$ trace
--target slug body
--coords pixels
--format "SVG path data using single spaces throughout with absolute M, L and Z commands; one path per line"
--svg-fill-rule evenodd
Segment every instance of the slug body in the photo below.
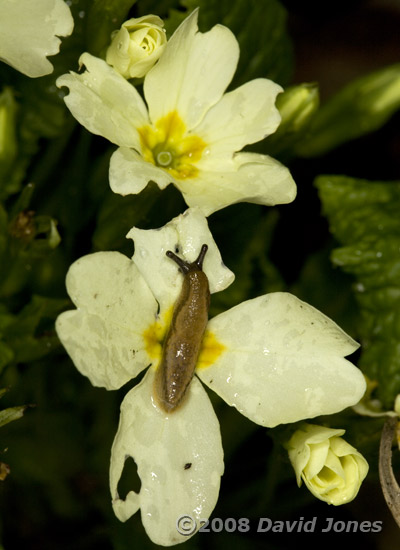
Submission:
M 204 334 L 207 325 L 210 296 L 208 278 L 202 270 L 203 259 L 208 249 L 207 245 L 203 245 L 198 257 L 192 264 L 183 260 L 170 251 L 165 254 L 176 262 L 184 276 L 181 292 L 175 304 L 171 323 L 164 342 L 162 358 L 155 377 L 155 396 L 160 407 L 167 412 L 171 412 L 181 403 L 193 377 L 199 355 Z

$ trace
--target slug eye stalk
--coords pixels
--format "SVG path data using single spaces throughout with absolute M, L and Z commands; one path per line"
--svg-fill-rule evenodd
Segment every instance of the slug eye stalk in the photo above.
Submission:
M 166 254 L 168 257 L 177 263 L 181 271 L 185 274 L 191 271 L 197 270 L 202 271 L 203 263 L 206 253 L 208 249 L 208 244 L 203 244 L 201 248 L 200 252 L 197 258 L 194 262 L 190 263 L 184 260 L 171 251 L 167 251 Z

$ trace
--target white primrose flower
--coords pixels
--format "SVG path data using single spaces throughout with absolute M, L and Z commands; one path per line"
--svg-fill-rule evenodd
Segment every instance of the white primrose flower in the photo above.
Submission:
M 111 45 L 109 47 L 106 54 L 106 62 L 115 68 L 120 74 L 126 78 L 143 77 L 152 67 L 164 51 L 167 40 L 165 31 L 163 28 L 164 23 L 158 16 L 152 15 L 147 15 L 142 17 L 130 19 L 124 22 L 119 30 L 113 33 Z
M 77 309 L 62 313 L 55 324 L 59 337 L 80 372 L 88 377 L 93 385 L 116 390 L 149 366 L 141 382 L 127 393 L 121 407 L 120 425 L 113 444 L 110 469 L 110 486 L 114 511 L 122 522 L 141 509 L 143 526 L 154 543 L 168 546 L 188 539 L 176 530 L 176 520 L 184 514 L 198 519 L 209 517 L 217 501 L 223 466 L 223 454 L 218 421 L 201 381 L 255 423 L 268 427 L 339 411 L 358 402 L 365 390 L 365 381 L 360 371 L 344 358 L 359 346 L 333 322 L 317 310 L 288 293 L 272 293 L 243 303 L 211 319 L 206 327 L 194 375 L 178 407 L 167 409 L 160 400 L 158 380 L 164 380 L 165 357 L 170 351 L 171 333 L 179 343 L 174 360 L 177 365 L 180 356 L 199 336 L 187 330 L 179 315 L 186 306 L 182 301 L 193 300 L 197 303 L 206 303 L 204 273 L 208 279 L 210 294 L 225 289 L 234 280 L 234 275 L 224 264 L 201 211 L 194 207 L 157 230 L 132 229 L 127 235 L 134 240 L 135 250 L 132 260 L 117 252 L 98 252 L 79 259 L 71 266 L 67 276 L 67 289 Z M 140 492 L 130 491 L 124 500 L 119 497 L 117 488 L 127 457 L 136 460 L 141 484 Z M 175 262 L 194 261 L 201 249 L 204 259 L 201 285 L 188 291 L 185 286 L 187 274 L 180 272 Z M 176 373 L 165 375 L 172 380 L 171 387 L 181 384 Z
M 205 34 L 198 32 L 196 9 L 179 27 L 168 42 L 158 62 L 146 75 L 144 81 L 144 94 L 147 106 L 133 85 L 102 60 L 84 52 L 79 61 L 87 70 L 81 74 L 72 73 L 59 77 L 56 85 L 70 88 L 65 101 L 73 116 L 92 133 L 103 136 L 119 147 L 112 156 L 110 164 L 110 184 L 113 191 L 123 195 L 140 193 L 152 180 L 162 189 L 171 183 L 178 188 L 189 206 L 199 206 L 206 216 L 228 205 L 244 201 L 267 205 L 289 203 L 295 198 L 296 186 L 288 170 L 277 161 L 266 155 L 239 151 L 246 145 L 257 142 L 276 131 L 281 118 L 275 104 L 276 95 L 283 89 L 268 79 L 253 80 L 228 93 L 224 93 L 232 78 L 238 62 L 239 48 L 236 38 L 227 27 L 218 24 Z
M 26 75 L 30 77 L 39 77 L 53 72 L 53 66 L 46 57 L 59 53 L 60 41 L 59 36 L 68 36 L 72 33 L 74 24 L 70 9 L 63 0 L 0 0 L 0 59 Z
M 311 493 L 319 499 L 334 505 L 341 505 L 352 501 L 356 496 L 368 472 L 369 466 L 364 457 L 352 446 L 341 437 L 346 431 L 342 429 L 335 429 L 304 423 L 293 435 L 287 444 L 290 460 L 295 471 L 298 485 L 304 481 Z

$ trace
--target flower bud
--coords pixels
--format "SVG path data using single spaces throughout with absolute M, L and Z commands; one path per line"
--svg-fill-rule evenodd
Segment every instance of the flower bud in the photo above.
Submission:
M 299 85 L 293 86 L 286 89 L 282 94 L 278 95 L 276 105 L 280 113 L 282 120 L 278 132 L 281 127 L 287 132 L 297 132 L 303 128 L 308 122 L 318 107 L 319 103 L 319 93 L 318 86 L 313 83 L 305 83 Z
M 346 431 L 341 429 L 334 429 L 308 424 L 303 424 L 300 429 L 295 432 L 287 444 L 289 457 L 296 474 L 297 482 L 300 487 L 302 479 L 307 487 L 314 496 L 330 504 L 337 505 L 348 503 L 356 497 L 362 482 L 368 473 L 369 466 L 364 457 L 341 437 Z
M 112 41 L 107 51 L 106 58 L 107 63 L 114 67 L 120 74 L 126 78 L 143 77 L 152 67 L 162 54 L 167 41 L 165 30 L 162 28 L 164 24 L 162 20 L 157 16 L 153 15 L 149 15 L 138 18 L 132 18 L 122 24 L 121 28 L 112 34 Z
M 395 64 L 352 81 L 323 105 L 313 118 L 307 138 L 300 143 L 296 150 L 298 155 L 305 157 L 319 156 L 348 141 L 354 139 L 380 128 L 400 107 L 400 64 Z
M 283 93 L 278 95 L 276 102 L 281 118 L 280 124 L 276 132 L 268 137 L 266 142 L 268 155 L 276 156 L 284 156 L 304 137 L 304 133 L 307 129 L 310 122 L 319 106 L 319 90 L 317 84 L 313 83 L 304 83 L 287 88 Z

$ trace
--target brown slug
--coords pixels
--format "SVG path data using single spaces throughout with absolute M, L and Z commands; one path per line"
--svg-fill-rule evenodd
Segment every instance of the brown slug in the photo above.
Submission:
M 166 255 L 177 263 L 184 276 L 181 292 L 175 304 L 171 322 L 163 346 L 162 358 L 156 372 L 154 385 L 155 395 L 158 405 L 166 412 L 171 413 L 182 401 L 193 377 L 199 355 L 204 334 L 208 321 L 208 315 L 210 296 L 208 279 L 202 269 L 204 258 L 209 246 L 203 244 L 197 259 L 190 264 L 177 256 L 171 251 L 167 251 Z

